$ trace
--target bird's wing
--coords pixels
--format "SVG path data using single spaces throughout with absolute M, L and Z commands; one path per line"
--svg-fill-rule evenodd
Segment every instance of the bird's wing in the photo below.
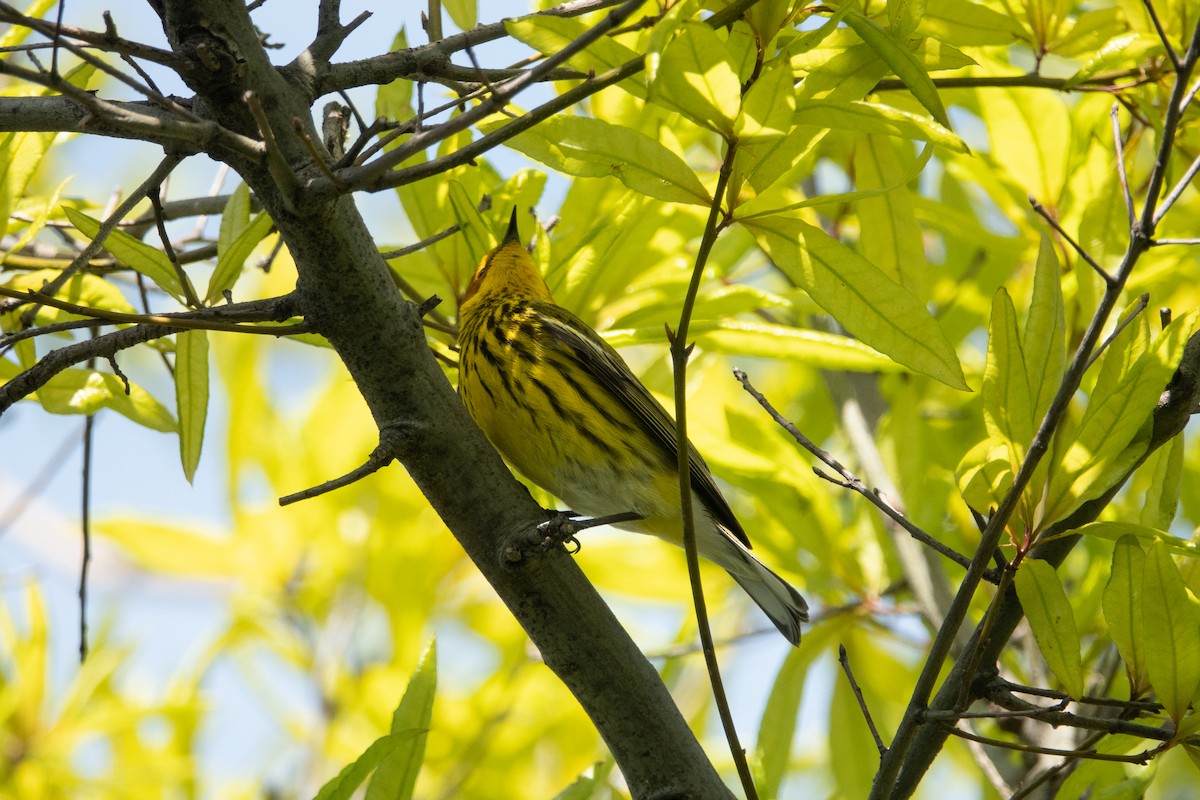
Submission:
M 589 327 L 570 312 L 554 304 L 539 304 L 540 317 L 545 321 L 546 331 L 554 340 L 573 354 L 578 362 L 601 385 L 613 393 L 624 406 L 630 409 L 641 426 L 674 462 L 678 457 L 675 423 L 659 403 L 635 376 L 619 354 Z M 719 525 L 727 530 L 747 548 L 751 546 L 747 536 L 720 492 L 705 461 L 689 441 L 688 450 L 691 484 Z

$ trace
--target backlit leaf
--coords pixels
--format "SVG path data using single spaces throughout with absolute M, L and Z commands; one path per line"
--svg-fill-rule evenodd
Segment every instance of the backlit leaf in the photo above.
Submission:
M 179 428 L 180 454 L 185 477 L 191 482 L 200 457 L 203 444 L 209 397 L 208 335 L 206 330 L 187 330 L 176 334 L 175 382 Z
M 1054 568 L 1046 562 L 1036 559 L 1026 559 L 1016 572 L 1015 586 L 1020 602 L 1040 650 L 1050 669 L 1063 685 L 1069 695 L 1077 699 L 1084 695 L 1084 678 L 1080 652 L 1080 641 L 1072 610 L 1063 587 Z
M 1176 723 L 1183 719 L 1200 683 L 1200 610 L 1190 599 L 1178 569 L 1167 548 L 1159 541 L 1150 546 L 1145 562 L 1142 588 L 1143 600 L 1142 606 L 1147 673 L 1158 700 Z
M 782 271 L 846 328 L 865 343 L 911 369 L 930 376 L 954 388 L 968 389 L 956 354 L 926 307 L 906 289 L 893 281 L 864 258 L 813 226 L 794 218 L 775 216 L 755 219 L 744 223 Z
M 510 139 L 507 144 L 532 158 L 564 173 L 580 177 L 614 176 L 631 189 L 661 200 L 706 205 L 711 202 L 708 192 L 695 174 L 680 157 L 650 137 L 630 128 L 587 117 L 560 115 Z

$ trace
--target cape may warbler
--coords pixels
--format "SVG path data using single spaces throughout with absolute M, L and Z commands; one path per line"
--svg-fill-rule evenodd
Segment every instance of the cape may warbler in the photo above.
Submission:
M 582 320 L 555 304 L 529 253 L 520 244 L 515 210 L 505 240 L 483 258 L 466 292 L 460 311 L 459 391 L 466 408 L 499 452 L 528 479 L 556 496 L 581 515 L 600 516 L 632 511 L 643 517 L 620 527 L 654 535 L 682 546 L 682 528 L 678 482 L 676 429 L 671 417 L 639 381 L 616 351 Z M 698 452 L 688 443 L 698 553 L 729 571 L 792 644 L 800 643 L 800 624 L 808 620 L 807 603 L 798 592 L 749 553 L 749 541 Z

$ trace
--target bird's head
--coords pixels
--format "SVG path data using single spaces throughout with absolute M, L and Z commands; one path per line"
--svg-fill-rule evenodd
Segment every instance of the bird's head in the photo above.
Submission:
M 475 273 L 463 298 L 461 308 L 464 313 L 468 307 L 492 295 L 551 301 L 550 293 L 532 258 L 521 243 L 517 223 L 517 212 L 514 208 L 507 233 L 500 244 L 485 255 Z

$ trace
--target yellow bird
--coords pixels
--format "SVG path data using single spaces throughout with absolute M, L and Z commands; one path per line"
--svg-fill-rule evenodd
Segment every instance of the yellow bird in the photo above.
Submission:
M 528 479 L 568 504 L 573 511 L 592 517 L 635 511 L 642 519 L 617 525 L 683 546 L 677 462 L 678 445 L 674 421 L 635 376 L 619 354 L 588 325 L 555 303 L 531 256 L 520 243 L 515 209 L 504 241 L 485 256 L 474 275 L 460 307 L 459 395 L 473 418 L 499 452 Z M 706 463 L 689 441 L 688 451 L 698 554 L 726 569 L 794 646 L 800 643 L 802 623 L 808 621 L 807 603 L 800 593 L 750 554 L 750 542 L 718 488 Z

